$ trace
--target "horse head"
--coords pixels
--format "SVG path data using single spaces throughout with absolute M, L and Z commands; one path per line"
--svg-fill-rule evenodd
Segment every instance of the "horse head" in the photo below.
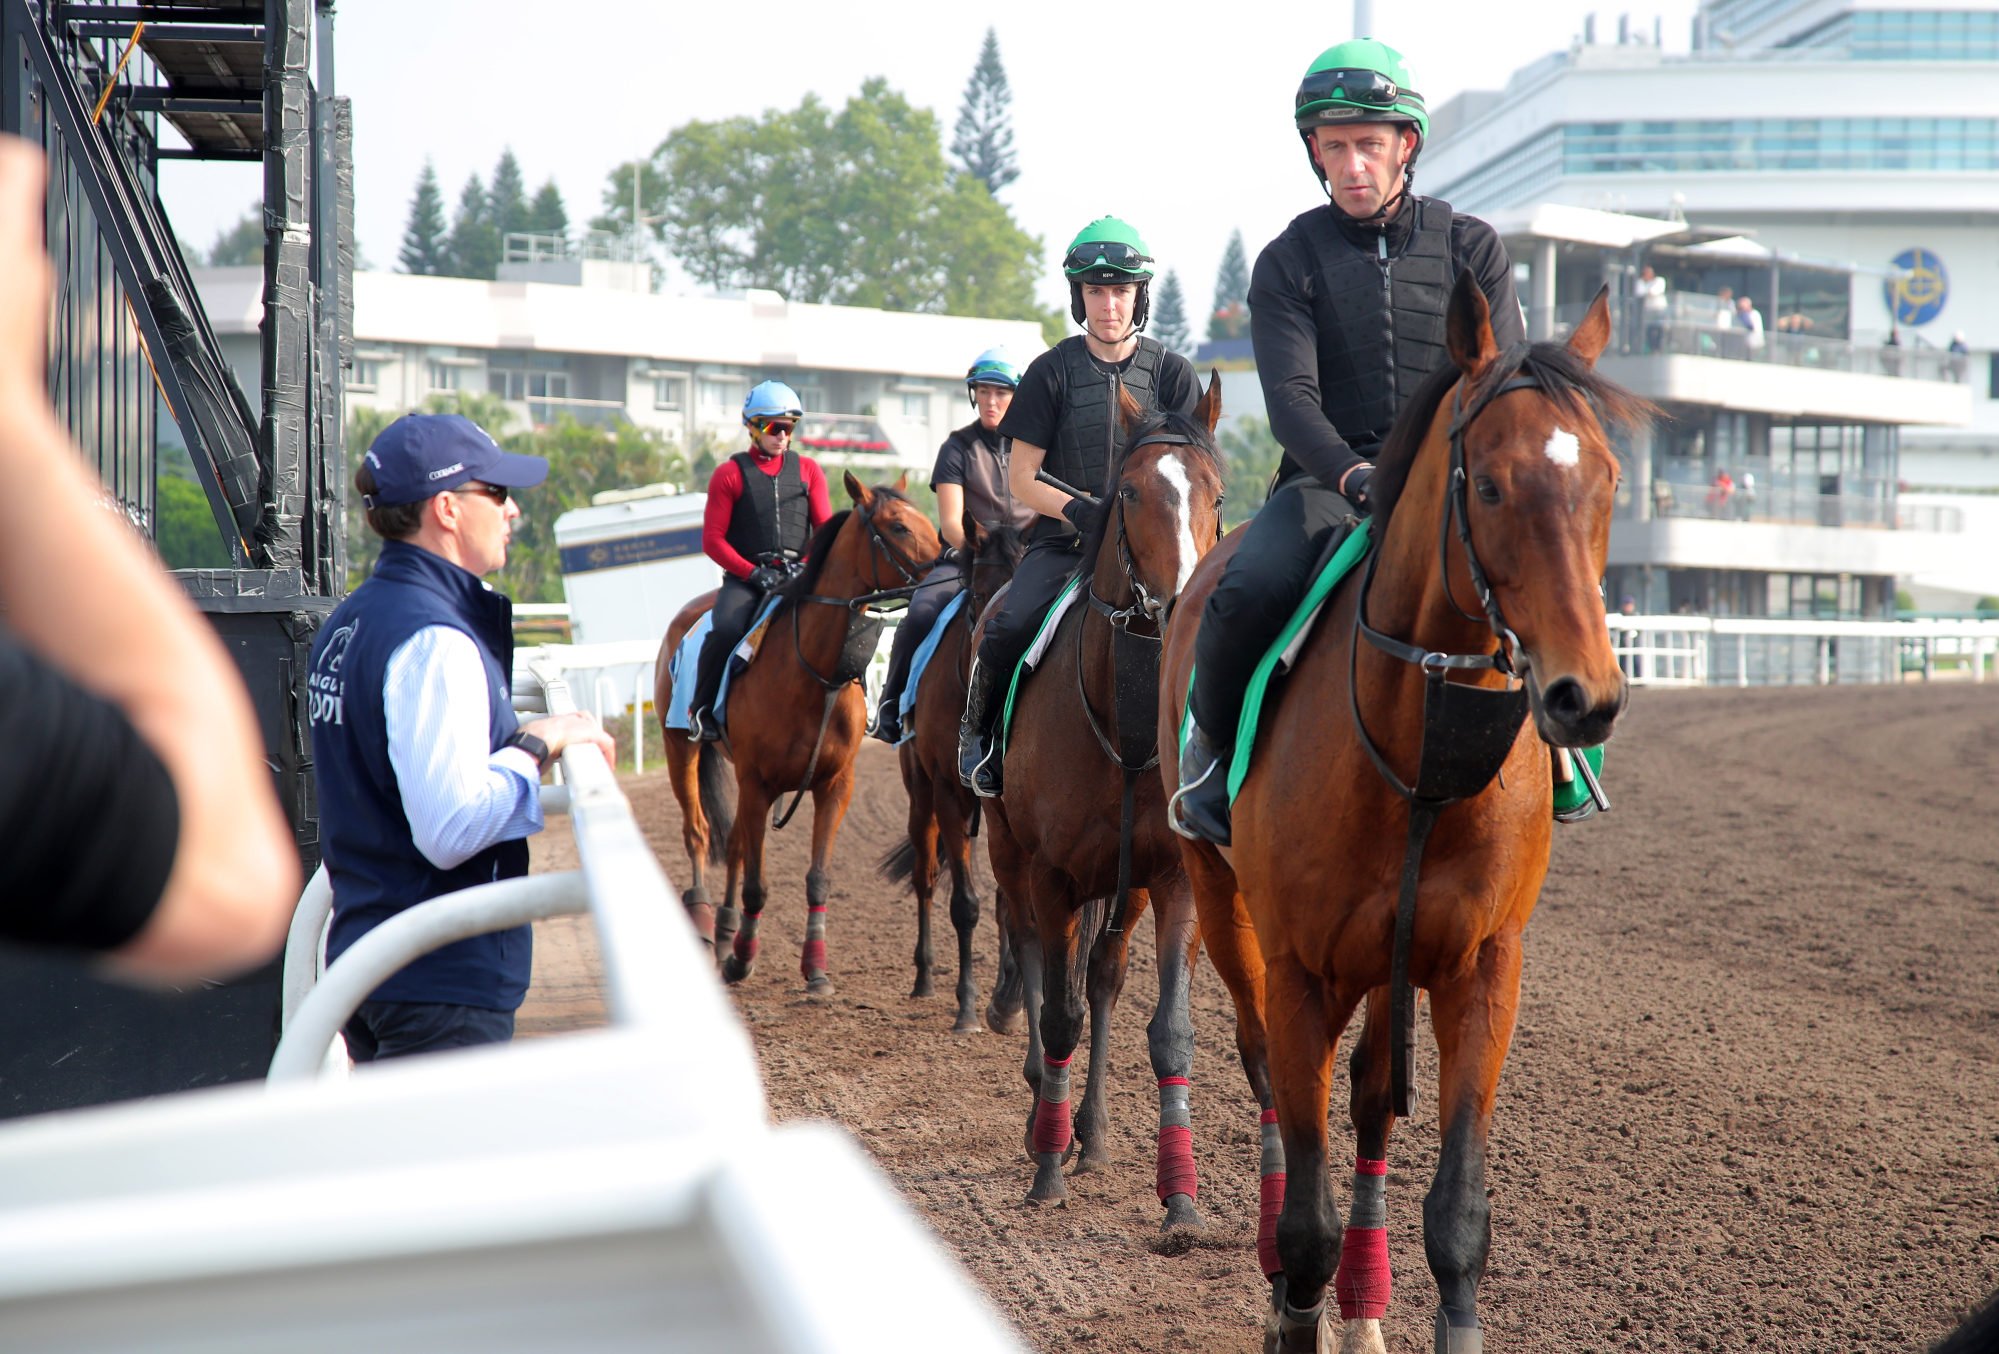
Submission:
M 928 517 L 906 497 L 907 471 L 892 485 L 864 486 L 850 471 L 844 473 L 844 486 L 854 506 L 853 516 L 859 527 L 858 533 L 842 532 L 843 539 L 851 535 L 854 544 L 845 547 L 864 586 L 877 591 L 911 587 L 934 565 L 941 552 L 942 540 Z
M 1483 614 L 1504 643 L 1513 636 L 1539 733 L 1555 747 L 1593 746 L 1604 741 L 1625 704 L 1627 689 L 1606 630 L 1601 591 L 1620 467 L 1600 419 L 1628 427 L 1657 414 L 1656 408 L 1597 374 L 1594 367 L 1612 332 L 1604 290 L 1565 343 L 1522 344 L 1501 352 L 1492 336 L 1486 299 L 1466 273 L 1453 291 L 1446 322 L 1448 350 L 1461 376 L 1451 433 L 1460 442 L 1446 492 L 1456 497 L 1458 539 L 1444 587 L 1462 613 Z
M 1127 447 L 1112 471 L 1104 515 L 1084 552 L 1087 559 L 1099 553 L 1103 536 L 1114 539 L 1133 601 L 1155 625 L 1163 622 L 1169 605 L 1187 583 L 1201 557 L 1220 539 L 1224 487 L 1223 462 L 1212 435 L 1220 414 L 1219 373 L 1213 371 L 1206 391 L 1189 415 L 1167 412 L 1143 413 L 1128 391 L 1120 390 L 1120 411 Z
M 969 507 L 963 513 L 964 540 L 971 559 L 967 570 L 968 618 L 975 623 L 993 598 L 1011 579 L 1025 551 L 1025 535 L 1009 522 L 1001 522 L 989 527 L 975 519 Z

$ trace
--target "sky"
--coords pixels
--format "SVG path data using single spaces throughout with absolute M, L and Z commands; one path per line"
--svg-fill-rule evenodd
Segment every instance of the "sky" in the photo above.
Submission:
M 753 5 L 678 4 L 668 0 L 605 0 L 563 9 L 524 0 L 343 0 L 335 13 L 335 86 L 354 106 L 357 234 L 367 264 L 393 269 L 415 185 L 426 158 L 436 166 L 448 211 L 470 173 L 486 180 L 504 149 L 514 149 L 531 192 L 552 176 L 576 225 L 598 213 L 611 167 L 649 153 L 679 124 L 794 107 L 808 91 L 837 108 L 873 75 L 937 115 L 946 147 L 987 26 L 995 28 L 1010 87 L 1019 178 L 999 198 L 1045 247 L 1044 304 L 1066 305 L 1058 254 L 1083 223 L 1109 212 L 1136 224 L 1164 271 L 1178 271 L 1198 336 L 1230 232 L 1240 228 L 1250 259 L 1291 217 L 1324 201 L 1289 116 L 1297 80 L 1320 50 L 1353 35 L 1350 4 L 1278 3 L 1060 5 L 1033 0 L 1001 6 L 888 3 L 852 6 L 773 0 Z M 1374 1 L 1374 35 L 1402 50 L 1432 110 L 1464 89 L 1501 88 L 1513 70 L 1573 42 L 1593 9 L 1600 39 L 1614 36 L 1619 11 L 1578 3 L 1499 4 L 1489 0 Z M 262 195 L 259 165 L 163 162 L 162 196 L 180 238 L 204 249 Z M 1695 0 L 1660 0 L 1630 12 L 1633 30 L 1650 34 L 1659 17 L 1667 51 L 1686 51 Z

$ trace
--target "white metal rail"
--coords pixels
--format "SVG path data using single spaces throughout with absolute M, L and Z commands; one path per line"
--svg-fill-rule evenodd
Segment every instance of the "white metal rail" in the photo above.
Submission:
M 1999 621 L 1960 619 L 1855 621 L 1738 617 L 1612 615 L 1605 618 L 1620 664 L 1633 684 L 1660 686 L 1819 684 L 1898 681 L 1914 673 L 1930 679 L 1946 669 L 1958 670 L 1975 682 L 1985 681 L 1987 667 L 1999 662 Z

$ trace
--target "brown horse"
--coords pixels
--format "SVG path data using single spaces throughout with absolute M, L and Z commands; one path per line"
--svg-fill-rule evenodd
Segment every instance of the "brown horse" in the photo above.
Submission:
M 684 896 L 698 931 L 713 940 L 729 983 L 747 978 L 757 957 L 759 921 L 768 897 L 762 869 L 767 812 L 786 795 L 813 798 L 812 853 L 806 880 L 808 919 L 800 970 L 810 993 L 827 996 L 833 989 L 826 967 L 825 918 L 830 883 L 826 864 L 853 790 L 853 767 L 865 726 L 865 696 L 858 683 L 879 632 L 880 620 L 867 614 L 871 603 L 907 593 L 940 552 L 936 527 L 901 493 L 901 485 L 866 488 L 848 472 L 844 485 L 855 506 L 828 519 L 808 545 L 806 570 L 779 591 L 780 601 L 754 659 L 730 680 L 726 749 L 736 773 L 736 806 L 728 826 L 716 744 L 691 745 L 677 731 L 667 730 L 665 742 L 672 787 L 680 806 L 693 879 Z M 665 659 L 714 598 L 710 593 L 686 605 L 669 626 L 657 670 L 657 709 L 665 715 L 672 686 Z M 704 865 L 714 863 L 714 831 L 727 830 L 728 886 L 719 912 L 706 894 Z M 737 873 L 742 877 L 742 912 L 734 907 Z
M 965 597 L 939 638 L 913 698 L 909 736 L 898 749 L 902 777 L 909 796 L 909 836 L 883 858 L 880 869 L 885 879 L 913 884 L 918 900 L 918 936 L 914 957 L 916 974 L 912 997 L 928 997 L 933 990 L 931 920 L 940 844 L 951 873 L 950 918 L 958 939 L 955 1033 L 976 1033 L 981 1027 L 976 1012 L 971 945 L 982 907 L 972 879 L 970 838 L 978 829 L 978 800 L 957 776 L 958 730 L 966 699 L 974 627 L 993 598 L 1011 578 L 1025 548 L 1020 532 L 1004 523 L 989 530 L 965 512 L 965 540 L 973 555 Z M 998 1031 L 1009 1029 L 1022 1004 L 1021 985 L 1001 900 L 996 908 L 1001 936 L 999 974 L 986 1019 Z
M 1429 993 L 1440 1064 L 1441 1158 L 1424 1210 L 1426 1253 L 1440 1293 L 1433 1347 L 1442 1354 L 1480 1349 L 1475 1303 L 1491 1234 L 1483 1165 L 1488 1126 L 1518 1000 L 1523 931 L 1547 871 L 1551 832 L 1551 750 L 1602 743 L 1624 705 L 1627 692 L 1606 633 L 1600 592 L 1619 471 L 1598 415 L 1629 424 L 1652 409 L 1592 371 L 1611 330 L 1601 295 L 1569 341 L 1496 350 L 1483 295 L 1465 274 L 1450 299 L 1446 325 L 1450 358 L 1403 410 L 1371 483 L 1374 541 L 1365 579 L 1347 581 L 1328 603 L 1284 682 L 1288 697 L 1266 712 L 1253 765 L 1235 800 L 1232 850 L 1183 842 L 1208 952 L 1235 999 L 1244 1068 L 1265 1112 L 1265 1218 L 1258 1251 L 1274 1287 L 1265 1350 L 1313 1350 L 1329 1282 L 1339 1297 L 1343 1351 L 1379 1349 L 1389 1287 L 1383 1184 L 1387 1139 L 1397 1113 L 1408 1113 L 1407 1052 L 1390 1046 L 1404 1021 L 1390 1018 L 1396 969 Z M 1358 1138 L 1354 1203 L 1344 1241 L 1329 1189 L 1327 1117 L 1335 1043 L 1364 998 L 1368 1021 L 1353 1053 L 1350 1114 Z M 1201 610 L 1234 541 L 1204 560 L 1170 627 L 1162 676 L 1163 783 L 1175 786 L 1177 737 Z M 1435 823 L 1425 851 L 1417 824 Z M 1397 906 L 1408 881 L 1413 912 Z
M 1193 1045 L 1187 995 L 1198 936 L 1186 877 L 1149 759 L 1156 757 L 1154 723 L 1158 625 L 1200 558 L 1219 537 L 1224 472 L 1211 436 L 1220 408 L 1218 375 L 1190 417 L 1167 413 L 1139 420 L 1137 406 L 1124 395 L 1127 449 L 1108 471 L 1102 519 L 1085 541 L 1078 568 L 1086 593 L 1062 618 L 1032 680 L 1023 682 L 1015 699 L 1002 798 L 989 804 L 988 849 L 1000 890 L 1021 914 L 1016 932 L 1031 1036 L 1024 1073 L 1034 1094 L 1029 1146 L 1038 1163 L 1029 1202 L 1057 1201 L 1067 1194 L 1061 1168 L 1072 1146 L 1080 1147 L 1077 1172 L 1101 1168 L 1108 1160 L 1109 1023 L 1126 974 L 1129 926 L 1154 904 L 1160 995 L 1148 1032 L 1151 1064 L 1161 1092 L 1157 1184 L 1169 1228 L 1200 1225 L 1188 1109 Z M 1068 1068 L 1082 1032 L 1087 992 L 1091 1057 L 1083 1101 L 1071 1135 Z M 1129 821 L 1127 915 L 1106 925 L 1121 881 L 1121 821 Z

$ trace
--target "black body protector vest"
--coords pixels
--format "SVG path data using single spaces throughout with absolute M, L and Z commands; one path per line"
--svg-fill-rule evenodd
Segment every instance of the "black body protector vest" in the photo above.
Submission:
M 1122 447 L 1123 431 L 1118 412 L 1118 386 L 1129 390 L 1143 410 L 1149 413 L 1157 408 L 1159 370 L 1166 349 L 1154 339 L 1140 335 L 1135 354 L 1122 372 L 1107 371 L 1090 356 L 1083 336 L 1072 336 L 1058 345 L 1064 407 L 1054 446 L 1048 449 L 1043 468 L 1054 477 L 1088 493 L 1097 494 L 1104 485 L 1107 472 Z M 1060 525 L 1072 533 L 1074 529 L 1065 522 Z
M 994 434 L 992 443 L 981 437 L 981 427 L 976 421 L 953 432 L 947 441 L 962 448 L 965 502 L 974 520 L 989 526 L 1005 523 L 1023 531 L 1030 529 L 1039 517 L 1037 511 L 1013 498 L 1009 483 L 1010 443 Z
M 1300 220 L 1316 261 L 1314 312 L 1318 327 L 1318 374 L 1322 407 L 1329 421 L 1356 453 L 1371 460 L 1384 442 L 1395 416 L 1424 379 L 1448 358 L 1445 334 L 1446 310 L 1458 268 L 1451 254 L 1452 211 L 1446 202 L 1414 197 L 1407 200 L 1416 220 L 1399 248 L 1389 241 L 1390 231 L 1370 232 L 1371 248 L 1356 243 L 1357 232 L 1343 231 L 1334 207 L 1319 207 Z
M 752 454 L 746 451 L 733 456 L 743 481 L 743 491 L 736 501 L 724 539 L 736 551 L 756 564 L 766 563 L 781 555 L 795 559 L 801 556 L 810 539 L 810 499 L 797 452 L 785 452 L 778 475 L 774 477 L 759 469 Z

